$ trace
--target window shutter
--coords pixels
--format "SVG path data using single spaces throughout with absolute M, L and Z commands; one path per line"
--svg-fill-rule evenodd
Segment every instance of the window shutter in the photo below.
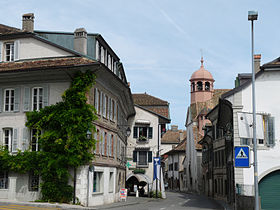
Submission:
M 2 62 L 3 61 L 2 56 L 2 55 L 3 41 L 2 43 L 0 40 L 0 62 Z
M 18 130 L 16 127 L 14 130 L 13 128 L 13 132 L 12 147 L 12 152 L 17 152 L 18 144 Z
M 17 60 L 19 60 L 19 51 L 20 47 L 19 49 L 20 45 L 20 41 L 18 40 L 17 39 L 14 43 L 14 58 L 15 62 Z
M 114 147 L 113 152 L 115 160 L 116 158 L 116 146 L 117 142 L 116 139 L 116 135 L 114 135 L 114 137 L 113 141 Z
M 2 112 L 3 103 L 4 103 L 3 93 L 3 89 L 1 87 L 0 89 L 0 112 Z
M 24 111 L 29 111 L 30 109 L 30 89 L 29 87 L 25 87 L 24 90 L 24 100 L 23 104 L 24 102 L 23 107 L 24 105 L 23 110 Z
M 28 128 L 24 127 L 23 130 L 23 135 L 22 150 L 24 151 L 28 149 L 29 147 L 29 140 L 28 137 L 29 137 L 28 133 L 29 135 Z
M 100 114 L 102 117 L 103 111 L 103 105 L 104 107 L 103 100 L 103 93 L 104 92 L 100 91 Z
M 48 85 L 44 85 L 46 86 L 43 86 L 43 107 L 45 107 L 49 105 L 48 98 L 49 98 L 49 94 L 48 91 L 49 93 L 48 89 L 49 89 Z
M 99 96 L 97 88 L 95 88 L 95 104 L 94 105 L 97 112 L 98 112 L 98 106 L 99 102 L 98 104 L 99 100 Z
M 99 153 L 101 156 L 102 152 L 102 142 L 103 136 L 103 132 L 101 129 L 99 136 Z
M 135 126 L 133 129 L 133 138 L 137 138 L 138 136 L 137 131 L 138 133 L 138 127 Z
M 275 143 L 275 128 L 274 130 L 275 118 L 273 117 L 268 117 L 268 141 L 269 145 L 273 146 Z
M 117 102 L 115 100 L 114 107 L 114 121 L 116 121 L 117 117 L 116 119 L 117 107 Z
M 105 149 L 105 133 L 103 130 L 103 134 L 102 138 L 103 136 L 102 143 L 102 155 L 104 155 Z
M 149 127 L 148 130 L 148 138 L 151 139 L 153 138 L 153 127 Z
M 133 151 L 133 162 L 137 162 L 137 151 Z
M 148 162 L 151 163 L 152 161 L 152 151 L 148 151 Z
M 96 54 L 95 53 L 96 60 L 100 60 L 99 53 L 99 43 L 97 39 L 96 41 L 96 46 L 94 47 L 96 47 L 95 52 Z
M 15 96 L 14 100 L 15 104 L 14 108 L 14 112 L 19 112 L 20 104 L 20 93 L 21 89 L 19 88 L 15 88 Z

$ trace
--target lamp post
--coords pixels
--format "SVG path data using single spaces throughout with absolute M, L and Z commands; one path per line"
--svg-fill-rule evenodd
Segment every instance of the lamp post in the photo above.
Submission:
M 255 94 L 255 77 L 254 58 L 254 23 L 253 25 L 254 20 L 257 20 L 258 16 L 258 12 L 254 11 L 249 11 L 248 14 L 248 20 L 251 21 L 251 31 L 252 51 L 252 99 L 253 119 L 253 141 L 254 161 L 254 180 L 255 200 L 255 210 L 259 210 L 259 202 L 258 183 L 258 176 L 257 157 L 257 150 L 256 131 L 256 113 Z

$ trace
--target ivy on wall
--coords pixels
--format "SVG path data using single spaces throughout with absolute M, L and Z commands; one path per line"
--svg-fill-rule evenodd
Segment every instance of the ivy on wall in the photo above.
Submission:
M 0 170 L 6 170 L 21 173 L 26 173 L 33 170 L 35 174 L 40 175 L 42 181 L 41 186 L 42 201 L 61 202 L 70 202 L 73 195 L 73 187 L 68 184 L 70 176 L 69 170 L 88 163 L 92 160 L 95 143 L 94 138 L 87 139 L 87 131 L 95 132 L 95 128 L 92 122 L 97 119 L 95 107 L 87 103 L 87 98 L 86 94 L 95 83 L 96 76 L 91 71 L 86 71 L 85 73 L 79 72 L 73 78 L 70 88 L 65 91 L 62 97 L 62 101 L 44 108 L 39 111 L 35 111 L 26 113 L 27 117 L 27 121 L 26 126 L 31 129 L 37 129 L 43 131 L 39 138 L 39 143 L 40 151 L 36 152 L 28 151 L 19 151 L 15 154 L 11 155 L 4 147 L 0 150 Z

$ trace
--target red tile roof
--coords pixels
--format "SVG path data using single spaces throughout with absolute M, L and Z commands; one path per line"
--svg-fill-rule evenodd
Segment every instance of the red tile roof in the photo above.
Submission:
M 185 139 L 187 134 L 186 131 L 178 130 L 177 131 L 167 130 L 166 133 L 164 133 L 161 139 L 161 143 L 170 144 L 179 144 L 182 140 L 183 139 Z M 180 133 L 182 133 L 181 135 L 183 135 L 181 140 L 180 139 Z
M 134 102 L 134 103 L 147 109 L 158 114 L 167 118 L 169 118 L 169 104 L 168 102 L 158 98 L 150 95 L 146 93 L 142 94 L 132 94 Z
M 82 57 L 62 57 L 60 58 L 54 58 L 42 59 L 30 60 L 11 62 L 4 62 L 0 63 L 0 72 L 13 71 L 17 71 L 35 69 L 42 69 L 56 67 L 66 67 L 70 66 L 72 67 L 77 66 L 88 65 L 96 63 L 95 61 Z
M 12 27 L 1 24 L 0 25 L 0 34 L 9 34 L 21 32 L 23 31 L 17 28 Z
M 137 104 L 141 106 L 154 106 L 159 105 L 157 106 L 169 105 L 169 103 L 168 102 L 163 100 L 150 95 L 146 93 L 142 94 L 132 94 L 133 98 L 135 104 Z

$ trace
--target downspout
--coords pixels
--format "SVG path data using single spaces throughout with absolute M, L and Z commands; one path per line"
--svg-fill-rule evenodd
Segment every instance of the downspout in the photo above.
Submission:
M 73 189 L 74 187 L 73 192 L 73 204 L 75 204 L 76 190 L 76 167 L 74 167 L 74 184 Z
M 89 179 L 90 167 L 88 167 L 87 180 L 87 202 L 86 206 L 88 207 L 89 205 Z

